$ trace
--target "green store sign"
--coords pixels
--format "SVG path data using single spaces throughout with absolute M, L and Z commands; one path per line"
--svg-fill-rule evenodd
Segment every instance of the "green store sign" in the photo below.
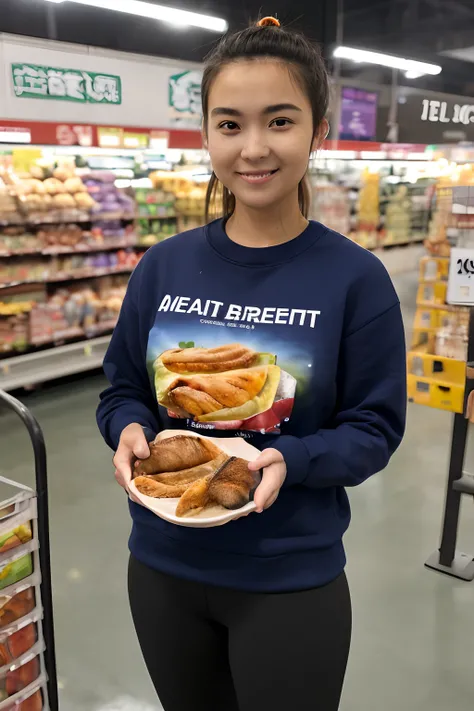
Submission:
M 70 101 L 81 103 L 108 104 L 118 105 L 122 103 L 122 91 L 121 78 L 118 76 L 71 69 L 54 68 L 40 65 L 13 63 L 12 67 L 13 87 L 16 96 L 20 98 L 31 98 Z

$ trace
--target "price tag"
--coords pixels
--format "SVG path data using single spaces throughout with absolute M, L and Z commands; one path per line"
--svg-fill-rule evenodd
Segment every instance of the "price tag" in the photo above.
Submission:
M 88 344 L 84 346 L 84 353 L 86 357 L 91 357 L 92 355 L 92 346 L 89 344 Z
M 458 305 L 474 305 L 474 248 L 455 248 L 451 250 L 447 300 L 449 304 Z

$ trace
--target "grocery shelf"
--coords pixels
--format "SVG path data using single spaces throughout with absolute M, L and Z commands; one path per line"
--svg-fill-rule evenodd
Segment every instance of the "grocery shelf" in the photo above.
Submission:
M 0 361 L 0 389 L 11 391 L 19 388 L 26 387 L 62 377 L 88 371 L 101 367 L 111 336 L 104 336 L 97 338 L 57 347 L 51 349 L 33 353 L 19 355 Z
M 124 267 L 115 268 L 115 267 L 97 271 L 86 274 L 71 275 L 63 275 L 49 278 L 20 281 L 0 284 L 0 291 L 25 285 L 48 284 L 92 279 L 107 276 L 125 274 L 129 274 L 133 272 L 134 267 Z
M 121 213 L 100 213 L 92 215 L 75 219 L 70 217 L 62 219 L 61 217 L 48 218 L 33 220 L 28 220 L 10 221 L 0 220 L 0 227 L 38 227 L 44 225 L 56 225 L 79 224 L 88 224 L 97 222 L 117 220 L 128 221 L 133 221 L 140 216 Z
M 74 247 L 67 248 L 67 247 L 62 248 L 54 247 L 39 249 L 29 249 L 14 251 L 0 251 L 0 258 L 20 257 L 29 256 L 56 256 L 76 254 L 98 253 L 102 252 L 136 248 L 140 245 L 135 242 L 130 242 L 119 241 L 112 243 L 92 246 L 82 245 L 78 245 Z

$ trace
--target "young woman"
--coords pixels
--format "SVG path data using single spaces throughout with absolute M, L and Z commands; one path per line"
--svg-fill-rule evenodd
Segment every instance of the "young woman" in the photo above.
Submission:
M 398 299 L 386 271 L 375 256 L 317 222 L 309 222 L 305 179 L 310 153 L 318 149 L 327 134 L 328 80 L 320 53 L 302 35 L 281 28 L 276 20 L 267 18 L 254 27 L 224 38 L 207 60 L 202 85 L 205 142 L 214 168 L 209 197 L 221 200 L 224 218 L 150 248 L 133 274 L 104 367 L 111 385 L 102 395 L 97 418 L 106 441 L 116 452 L 114 460 L 117 482 L 127 490 L 134 459 L 148 457 L 148 441 L 162 429 L 184 428 L 215 436 L 243 436 L 262 453 L 249 467 L 264 473 L 255 495 L 257 513 L 215 529 L 189 529 L 170 524 L 131 501 L 133 522 L 129 584 L 132 613 L 145 661 L 165 711 L 337 711 L 339 704 L 351 638 L 351 608 L 342 538 L 349 524 L 350 512 L 345 487 L 356 486 L 385 467 L 404 433 L 406 403 L 404 335 Z M 226 409 L 190 377 L 182 380 L 180 408 L 173 407 L 178 392 L 163 405 L 162 372 L 165 351 L 180 354 L 189 371 L 227 373 L 260 362 L 268 380 L 260 394 L 239 407 Z M 183 396 L 200 403 L 209 416 L 197 416 L 193 406 L 183 406 Z

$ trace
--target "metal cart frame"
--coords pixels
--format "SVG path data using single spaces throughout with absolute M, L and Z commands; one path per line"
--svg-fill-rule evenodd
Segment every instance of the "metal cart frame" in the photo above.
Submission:
M 0 389 L 0 404 L 13 411 L 21 419 L 29 434 L 34 452 L 35 476 L 38 516 L 39 556 L 41 572 L 41 594 L 44 613 L 43 622 L 43 631 L 46 648 L 44 654 L 45 665 L 48 678 L 47 685 L 50 711 L 59 711 L 59 706 L 54 628 L 51 567 L 50 548 L 49 519 L 48 485 L 46 447 L 42 430 L 34 416 L 20 401 L 4 391 Z

